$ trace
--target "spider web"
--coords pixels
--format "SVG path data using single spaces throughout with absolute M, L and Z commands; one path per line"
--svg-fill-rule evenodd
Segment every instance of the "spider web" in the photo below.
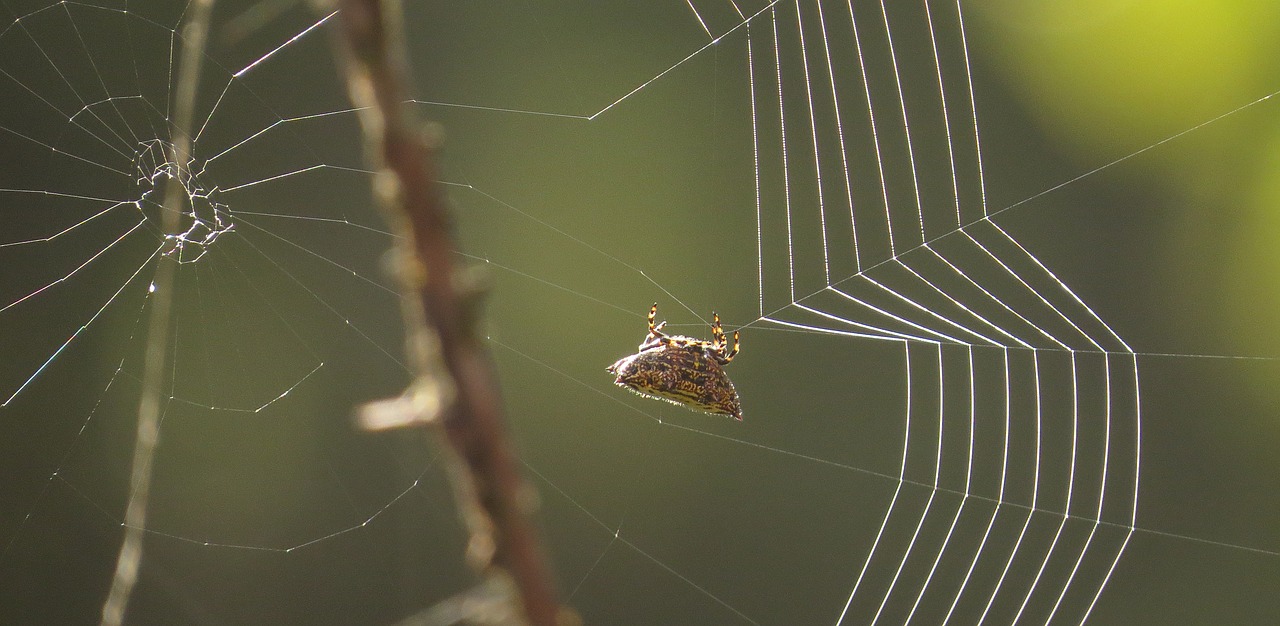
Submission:
M 420 112 L 447 129 L 445 173 L 467 257 L 491 270 L 490 337 L 517 437 L 543 498 L 543 522 L 564 592 L 589 623 L 955 623 L 1274 622 L 1267 599 L 1280 575 L 1274 520 L 1274 442 L 1244 381 L 1274 373 L 1274 359 L 1216 358 L 1214 345 L 1151 329 L 1168 313 L 1151 301 L 1137 253 L 1154 248 L 1142 227 L 1103 214 L 1095 187 L 1193 136 L 1275 114 L 1259 100 L 1205 126 L 1193 117 L 1104 166 L 1020 167 L 1027 144 L 1010 138 L 997 83 L 983 77 L 966 11 L 954 3 L 695 2 L 645 6 L 469 5 L 408 8 Z M 136 2 L 6 2 L 10 23 L 0 34 L 0 140 L 15 164 L 0 175 L 0 286 L 0 400 L 9 469 L 0 521 L 6 621 L 85 621 L 98 613 L 119 542 L 152 276 L 158 263 L 177 262 L 175 332 L 141 582 L 130 620 L 344 623 L 395 620 L 466 587 L 461 540 L 442 480 L 418 435 L 352 435 L 351 408 L 404 387 L 396 297 L 379 267 L 390 237 L 371 208 L 358 128 L 330 58 L 331 15 L 282 2 L 217 4 L 189 162 L 172 163 L 170 110 L 185 9 Z M 672 330 L 699 337 L 712 310 L 743 333 L 743 352 L 728 369 L 743 398 L 741 425 L 620 393 L 601 370 L 644 337 L 644 314 L 655 299 Z M 185 189 L 192 208 L 177 235 L 160 231 L 159 186 L 173 182 Z M 1244 424 L 1228 436 L 1204 422 Z

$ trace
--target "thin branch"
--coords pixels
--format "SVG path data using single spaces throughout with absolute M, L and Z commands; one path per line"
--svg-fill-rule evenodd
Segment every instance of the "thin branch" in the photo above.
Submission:
M 123 621 L 137 578 L 141 560 L 155 448 L 158 442 L 162 391 L 167 364 L 173 289 L 178 259 L 161 255 L 152 284 L 150 314 L 129 493 L 124 520 L 125 531 L 110 590 L 103 606 L 101 624 L 105 626 L 119 626 Z M 194 0 L 190 19 L 183 34 L 184 43 L 175 96 L 171 161 L 173 172 L 166 180 L 161 230 L 167 235 L 178 234 L 184 202 L 188 202 L 183 171 L 190 161 L 191 145 L 190 129 L 192 124 L 195 97 L 213 0 Z
M 340 0 L 342 33 L 346 46 L 346 78 L 353 103 L 360 108 L 367 152 L 378 172 L 374 185 L 389 221 L 400 235 L 398 255 L 410 354 L 418 379 L 408 396 L 421 412 L 440 407 L 439 418 L 431 421 L 440 427 L 456 498 L 470 535 L 469 558 L 488 579 L 509 577 L 519 592 L 524 616 L 531 625 L 548 626 L 577 620 L 559 605 L 537 533 L 529 518 L 537 498 L 521 474 L 515 450 L 507 435 L 496 378 L 480 340 L 474 334 L 479 289 L 452 265 L 455 257 L 447 207 L 437 179 L 433 139 L 424 134 L 403 104 L 407 97 L 400 5 L 394 0 Z

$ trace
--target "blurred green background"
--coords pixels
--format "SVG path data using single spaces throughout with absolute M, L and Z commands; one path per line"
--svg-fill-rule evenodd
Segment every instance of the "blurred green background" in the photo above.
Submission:
M 821 247 L 802 246 L 797 280 L 780 264 L 758 265 L 746 27 L 671 69 L 710 40 L 686 2 L 411 3 L 406 14 L 418 115 L 445 128 L 444 172 L 464 250 L 493 280 L 486 326 L 515 434 L 542 497 L 542 522 L 562 589 L 590 624 L 834 624 L 897 485 L 904 397 L 901 347 L 772 329 L 757 318 L 816 289 Z M 1094 624 L 1272 624 L 1278 621 L 1280 426 L 1277 236 L 1280 232 L 1280 101 L 1254 102 L 1280 90 L 1279 9 L 1270 2 L 985 2 L 963 3 L 989 207 L 998 222 L 1059 276 L 1138 352 L 1144 415 L 1138 528 L 1088 621 Z M 358 133 L 330 55 L 332 24 L 290 44 L 236 81 L 233 75 L 319 19 L 309 8 L 288 3 L 218 3 L 199 106 L 211 120 L 201 139 L 204 159 L 236 146 L 208 166 L 204 182 L 241 218 L 208 261 L 182 268 L 172 402 L 164 425 L 146 555 L 130 624 L 390 623 L 467 587 L 461 540 L 444 480 L 422 433 L 360 434 L 350 424 L 352 407 L 403 388 L 397 304 L 381 267 L 388 240 L 369 202 Z M 4 486 L 0 498 L 0 624 L 95 622 L 119 543 L 148 271 L 127 283 L 156 240 L 132 237 L 57 289 L 0 312 L 1 373 L 6 397 L 123 284 L 118 300 L 17 400 L 0 410 Z M 183 6 L 164 2 L 69 6 L 11 1 L 0 40 L 2 153 L 10 155 L 0 186 L 133 200 L 137 191 L 129 156 L 103 147 L 164 134 L 171 37 Z M 602 368 L 635 348 L 652 301 L 674 331 L 701 336 L 712 309 L 743 332 L 743 352 L 730 370 L 744 400 L 742 425 L 637 398 L 613 386 Z M 132 212 L 45 245 L 0 248 L 6 305 L 63 275 L 133 225 Z M 90 215 L 71 198 L 0 192 L 0 241 L 22 241 Z M 725 33 L 739 21 L 731 7 L 694 2 L 711 33 Z M 769 13 L 752 24 L 755 62 L 770 67 Z M 875 3 L 853 3 L 868 34 L 884 30 Z M 897 32 L 902 59 L 920 61 L 920 33 Z M 1090 594 L 1070 597 L 1062 621 L 1079 621 Z M 48 147 L 85 155 L 129 175 L 70 161 Z M 991 620 L 1010 622 L 1021 596 L 999 602 Z M 1019 524 L 1010 521 L 994 544 L 1010 551 Z M 982 529 L 969 519 L 956 532 L 971 541 Z M 904 500 L 919 508 L 928 491 L 907 489 Z M 1035 572 L 1022 563 L 1013 573 L 1023 588 Z M 969 623 L 981 608 L 965 604 L 956 619 Z M 282 172 L 289 178 L 226 191 Z M 777 242 L 781 223 L 766 222 L 766 236 Z M 922 4 L 894 8 L 918 20 Z M 916 621 L 939 621 L 934 603 Z M 921 172 L 928 185 L 948 172 Z

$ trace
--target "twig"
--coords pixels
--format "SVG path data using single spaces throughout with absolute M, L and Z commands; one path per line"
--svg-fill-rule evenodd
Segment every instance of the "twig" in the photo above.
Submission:
M 110 589 L 102 610 L 101 625 L 118 626 L 122 623 L 136 581 L 141 560 L 155 448 L 157 444 L 162 390 L 167 361 L 174 278 L 178 260 L 161 255 L 152 284 L 151 307 L 140 395 L 136 437 L 131 469 L 130 488 L 124 520 L 124 535 Z M 191 145 L 190 129 L 192 124 L 195 96 L 213 0 L 196 0 L 183 37 L 184 43 L 175 98 L 172 151 L 167 157 L 174 168 L 171 176 L 166 179 L 161 230 L 167 235 L 178 233 L 186 190 L 182 180 L 182 171 L 190 161 Z
M 340 0 L 342 32 L 346 43 L 346 78 L 353 103 L 360 108 L 367 152 L 378 172 L 374 187 L 399 238 L 399 273 L 402 281 L 410 357 L 417 371 L 417 383 L 407 396 L 421 411 L 443 406 L 439 423 L 451 454 L 445 454 L 456 497 L 470 535 L 469 554 L 471 562 L 488 577 L 510 577 L 519 591 L 527 622 L 539 626 L 554 626 L 558 619 L 571 620 L 572 613 L 560 609 L 537 534 L 529 518 L 536 497 L 519 472 L 516 454 L 507 436 L 495 377 L 482 345 L 474 334 L 477 291 L 474 281 L 462 280 L 451 262 L 455 257 L 446 205 L 437 181 L 433 141 L 413 121 L 403 104 L 407 95 L 400 8 L 397 0 Z

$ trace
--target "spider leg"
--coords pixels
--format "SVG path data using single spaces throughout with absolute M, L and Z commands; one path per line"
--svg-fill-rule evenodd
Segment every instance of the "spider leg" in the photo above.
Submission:
M 733 342 L 734 344 L 732 350 L 725 354 L 724 359 L 725 364 L 729 363 L 738 353 L 740 349 L 739 331 L 734 331 L 733 336 Z
M 717 313 L 713 312 L 712 335 L 712 348 L 718 350 L 723 350 L 727 344 L 727 340 L 721 326 L 721 322 Z
M 667 345 L 673 345 L 674 341 L 671 337 L 663 333 L 662 330 L 666 325 L 666 321 L 663 321 L 656 326 L 649 336 L 649 340 L 656 340 L 662 344 Z
M 655 302 L 651 307 L 647 317 L 648 328 L 650 336 L 658 337 L 662 337 L 666 336 L 662 332 L 662 328 L 666 325 L 665 321 L 655 325 L 656 312 L 658 304 Z
M 651 307 L 647 317 L 647 321 L 649 332 L 644 341 L 640 346 L 641 351 L 659 345 L 671 345 L 671 339 L 661 331 L 666 326 L 667 322 L 665 321 L 655 324 L 657 304 L 656 301 Z

